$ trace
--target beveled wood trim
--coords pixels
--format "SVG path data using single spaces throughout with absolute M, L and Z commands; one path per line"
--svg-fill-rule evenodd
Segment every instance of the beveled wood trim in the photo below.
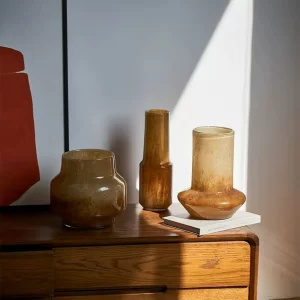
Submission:
M 258 274 L 259 254 L 259 246 L 253 245 L 251 245 L 251 257 L 250 276 L 249 296 L 249 300 L 257 300 L 257 296 L 258 278 Z
M 29 212 L 39 212 L 50 211 L 51 209 L 50 205 L 48 204 L 44 204 L 46 205 L 25 205 L 7 206 L 0 206 L 0 213 L 14 213 L 20 212 L 24 213 Z
M 163 293 L 135 293 L 121 294 L 99 295 L 93 295 L 64 296 L 57 296 L 53 298 L 56 300 L 176 300 L 195 300 L 199 299 L 212 300 L 248 300 L 248 288 L 224 288 L 216 289 L 199 289 L 177 290 L 168 290 Z

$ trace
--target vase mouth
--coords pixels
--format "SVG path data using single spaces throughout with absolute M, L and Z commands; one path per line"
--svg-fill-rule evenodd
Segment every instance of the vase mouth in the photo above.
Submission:
M 146 110 L 146 113 L 149 114 L 169 114 L 169 111 L 164 109 L 149 109 L 151 110 Z
M 194 128 L 193 132 L 198 135 L 199 135 L 204 138 L 212 138 L 225 137 L 229 137 L 234 135 L 234 130 L 230 128 L 225 127 L 213 126 L 203 126 L 195 128 Z
M 98 161 L 103 160 L 108 158 L 112 158 L 114 157 L 114 153 L 112 151 L 99 149 L 75 149 L 77 150 L 73 150 L 66 152 L 62 155 L 63 159 L 70 160 L 90 161 Z

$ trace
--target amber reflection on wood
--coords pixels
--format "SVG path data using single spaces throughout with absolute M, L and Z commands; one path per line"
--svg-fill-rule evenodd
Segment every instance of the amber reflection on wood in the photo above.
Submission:
M 16 73 L 24 70 L 23 54 L 18 51 L 8 48 L 0 46 L 0 167 L 0 206 L 10 205 L 17 200 L 34 184 L 40 180 L 36 149 L 33 112 L 33 106 L 27 73 Z
M 153 109 L 145 112 L 145 122 L 144 145 L 144 153 L 143 160 L 140 164 L 140 176 L 139 180 L 140 184 L 139 195 L 140 204 L 146 209 L 153 210 L 165 210 L 172 204 L 172 165 L 169 159 L 169 111 Z

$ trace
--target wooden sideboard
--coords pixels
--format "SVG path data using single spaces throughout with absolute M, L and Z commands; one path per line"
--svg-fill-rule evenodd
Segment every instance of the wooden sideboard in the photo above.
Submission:
M 126 211 L 117 218 L 113 227 L 102 230 L 76 230 L 62 227 L 61 220 L 50 212 L 49 207 L 9 208 L 0 211 L 0 299 L 19 298 L 69 300 L 130 300 L 189 300 L 193 299 L 218 300 L 256 299 L 258 255 L 258 237 L 247 228 L 241 228 L 200 237 L 162 225 L 162 216 L 183 213 L 184 209 L 178 204 L 173 204 L 169 210 L 161 214 L 142 210 L 139 205 L 129 205 Z

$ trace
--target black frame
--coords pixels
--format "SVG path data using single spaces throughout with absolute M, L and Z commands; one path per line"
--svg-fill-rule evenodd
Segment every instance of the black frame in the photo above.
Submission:
M 63 108 L 64 130 L 64 152 L 69 151 L 69 102 L 68 79 L 68 35 L 67 12 L 67 0 L 62 0 L 62 46 L 63 78 Z

